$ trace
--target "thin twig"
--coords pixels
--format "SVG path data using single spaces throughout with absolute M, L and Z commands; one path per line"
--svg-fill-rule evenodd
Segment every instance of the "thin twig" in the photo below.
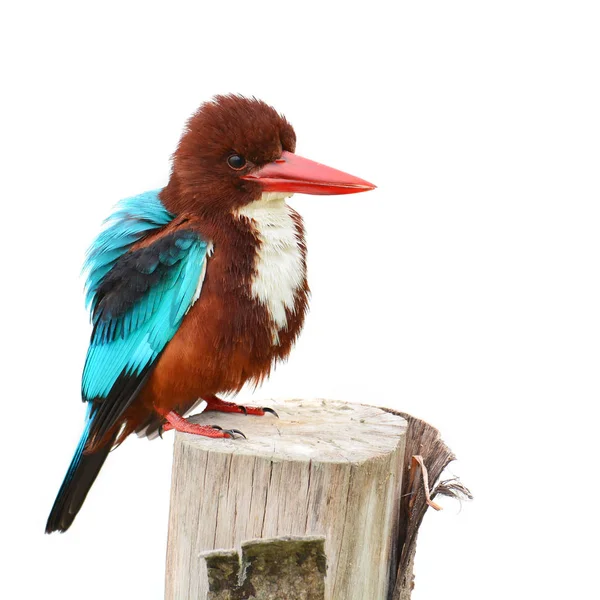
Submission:
M 413 462 L 413 466 L 415 461 L 416 461 L 421 468 L 422 477 L 425 495 L 427 504 L 432 508 L 438 511 L 442 510 L 442 507 L 433 501 L 430 496 L 429 484 L 428 475 L 427 469 L 424 463 L 423 457 L 420 455 L 412 455 Z

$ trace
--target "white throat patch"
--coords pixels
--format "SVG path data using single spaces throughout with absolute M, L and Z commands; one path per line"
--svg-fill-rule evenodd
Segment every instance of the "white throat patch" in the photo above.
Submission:
M 260 243 L 255 260 L 255 271 L 251 288 L 252 296 L 267 307 L 273 323 L 273 343 L 279 344 L 279 332 L 287 327 L 286 310 L 294 311 L 296 291 L 304 284 L 305 271 L 295 223 L 290 209 L 284 200 L 292 194 L 270 193 L 263 193 L 260 199 L 245 206 L 236 212 L 237 216 L 246 217 L 251 221 Z

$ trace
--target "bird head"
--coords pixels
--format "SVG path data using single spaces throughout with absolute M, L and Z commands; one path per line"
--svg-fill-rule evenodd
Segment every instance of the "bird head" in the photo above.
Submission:
M 213 100 L 202 105 L 190 119 L 173 157 L 172 181 L 176 182 L 179 197 L 187 208 L 202 211 L 209 209 L 232 211 L 258 199 L 269 192 L 275 197 L 291 195 L 296 192 L 310 194 L 349 194 L 375 189 L 374 185 L 364 180 L 296 155 L 296 135 L 290 123 L 273 108 L 260 100 L 234 95 L 216 96 Z

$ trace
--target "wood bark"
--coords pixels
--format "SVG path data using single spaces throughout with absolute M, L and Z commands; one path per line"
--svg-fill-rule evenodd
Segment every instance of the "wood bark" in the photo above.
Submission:
M 418 531 L 428 508 L 435 504 L 431 501 L 439 495 L 459 499 L 473 499 L 470 491 L 456 478 L 437 482 L 449 463 L 455 460 L 455 456 L 442 440 L 438 430 L 426 422 L 407 414 L 385 409 L 391 413 L 405 418 L 408 425 L 404 458 L 401 494 L 401 505 L 398 532 L 396 539 L 396 562 L 393 566 L 391 583 L 387 600 L 410 600 L 415 583 L 414 564 Z

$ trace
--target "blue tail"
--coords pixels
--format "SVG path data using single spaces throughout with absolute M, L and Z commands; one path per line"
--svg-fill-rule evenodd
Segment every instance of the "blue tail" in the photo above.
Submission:
M 89 403 L 84 430 L 66 475 L 61 486 L 51 511 L 46 526 L 46 533 L 57 531 L 64 532 L 71 526 L 111 449 L 118 432 L 118 428 L 112 440 L 107 440 L 106 444 L 97 451 L 89 454 L 84 454 L 84 450 L 89 437 L 95 414 L 92 403 Z

